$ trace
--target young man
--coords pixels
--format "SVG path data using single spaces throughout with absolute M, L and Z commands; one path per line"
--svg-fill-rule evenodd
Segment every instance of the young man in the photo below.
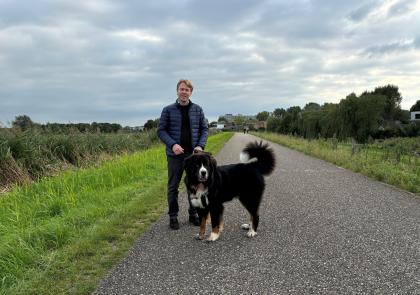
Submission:
M 169 224 L 171 229 L 179 229 L 179 225 L 177 217 L 179 209 L 178 204 L 178 192 L 179 184 L 182 178 L 183 170 L 183 162 L 186 157 L 192 154 L 194 150 L 204 150 L 208 135 L 208 125 L 202 109 L 199 105 L 193 103 L 190 99 L 193 89 L 192 83 L 188 80 L 180 80 L 177 84 L 177 98 L 176 102 L 163 108 L 159 122 L 158 133 L 159 138 L 165 143 L 168 166 L 168 192 L 167 192 L 170 222 Z M 195 209 L 189 199 L 189 221 L 197 226 L 201 225 Z

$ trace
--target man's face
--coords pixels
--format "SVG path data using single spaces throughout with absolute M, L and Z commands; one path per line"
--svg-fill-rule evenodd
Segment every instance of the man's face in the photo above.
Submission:
M 178 88 L 177 91 L 177 95 L 179 100 L 179 104 L 184 105 L 188 104 L 190 96 L 192 95 L 191 89 L 184 83 L 180 83 Z

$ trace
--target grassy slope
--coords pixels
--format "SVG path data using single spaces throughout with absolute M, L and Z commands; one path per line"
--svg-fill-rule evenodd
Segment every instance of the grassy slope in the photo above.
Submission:
M 388 153 L 393 153 L 394 151 L 388 149 L 384 150 L 379 150 L 374 147 L 368 147 L 357 153 L 352 155 L 351 150 L 351 146 L 341 144 L 337 144 L 335 149 L 330 141 L 315 140 L 309 141 L 304 139 L 288 136 L 272 133 L 253 133 L 255 135 L 305 153 L 317 157 L 345 168 L 365 175 L 373 178 L 399 187 L 417 194 L 420 193 L 420 161 L 414 156 L 403 156 L 399 162 L 392 158 L 389 158 Z
M 110 267 L 122 258 L 124 254 L 138 237 L 148 226 L 159 218 L 166 211 L 166 159 L 163 146 L 159 146 L 133 155 L 119 157 L 99 167 L 67 172 L 57 177 L 43 180 L 30 186 L 17 188 L 0 199 L 0 294 L 86 294 L 92 291 L 100 279 Z M 233 134 L 222 133 L 209 138 L 207 150 L 216 153 Z

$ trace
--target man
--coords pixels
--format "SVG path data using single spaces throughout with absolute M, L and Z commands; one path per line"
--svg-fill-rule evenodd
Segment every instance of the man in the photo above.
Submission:
M 177 84 L 177 98 L 176 102 L 165 107 L 162 111 L 159 123 L 158 132 L 159 138 L 165 143 L 168 167 L 168 190 L 167 195 L 169 208 L 168 213 L 170 220 L 170 228 L 175 230 L 180 228 L 177 217 L 179 209 L 178 204 L 178 192 L 179 184 L 182 178 L 183 170 L 183 162 L 186 157 L 192 154 L 195 150 L 200 151 L 204 150 L 208 135 L 208 125 L 201 107 L 190 100 L 193 90 L 193 84 L 188 80 L 180 80 Z M 201 225 L 195 209 L 189 199 L 189 221 L 197 226 Z

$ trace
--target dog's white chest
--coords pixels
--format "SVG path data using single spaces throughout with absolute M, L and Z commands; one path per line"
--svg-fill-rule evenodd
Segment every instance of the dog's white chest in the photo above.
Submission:
M 208 189 L 203 187 L 202 185 L 199 185 L 195 194 L 192 194 L 190 195 L 191 203 L 194 207 L 201 208 L 205 208 L 208 204 Z

